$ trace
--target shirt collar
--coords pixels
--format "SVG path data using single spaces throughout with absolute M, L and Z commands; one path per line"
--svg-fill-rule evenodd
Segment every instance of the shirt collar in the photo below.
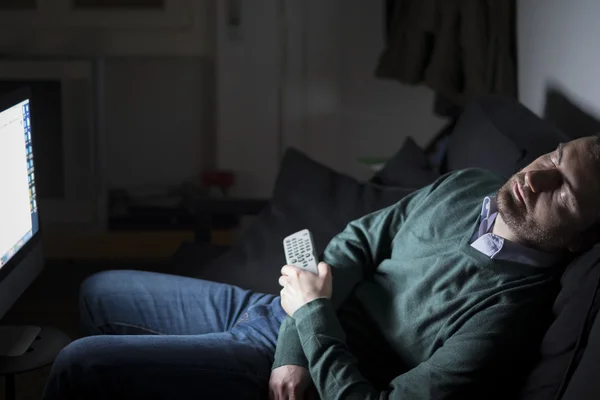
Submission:
M 495 197 L 484 197 L 480 219 L 480 223 L 471 240 L 471 246 L 492 259 L 515 262 L 540 267 L 549 267 L 556 263 L 557 258 L 555 254 L 544 252 L 524 246 L 518 243 L 510 241 L 492 233 L 492 231 L 498 212 L 497 202 Z
M 493 197 L 485 197 L 482 206 L 480 217 L 481 222 L 478 231 L 474 235 L 473 240 L 492 230 L 498 211 L 497 207 L 497 203 Z

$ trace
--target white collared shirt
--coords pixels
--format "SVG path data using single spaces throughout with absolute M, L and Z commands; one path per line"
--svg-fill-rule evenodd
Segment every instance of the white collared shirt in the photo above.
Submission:
M 533 266 L 544 267 L 548 267 L 552 265 L 556 262 L 556 255 L 533 249 L 514 242 L 512 242 L 492 233 L 492 231 L 498 212 L 496 197 L 487 197 L 484 199 L 480 218 L 481 221 L 471 240 L 471 246 L 492 259 L 512 261 Z

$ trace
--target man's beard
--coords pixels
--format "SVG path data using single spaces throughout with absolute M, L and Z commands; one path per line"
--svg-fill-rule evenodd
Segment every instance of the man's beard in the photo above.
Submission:
M 535 205 L 532 194 L 529 189 L 525 184 L 523 174 L 516 174 L 501 187 L 497 195 L 497 203 L 499 214 L 512 233 L 521 241 L 532 247 L 543 248 L 560 248 L 564 247 L 566 240 L 559 234 L 559 230 L 552 227 L 551 221 L 543 221 L 550 224 L 542 225 L 532 218 L 532 214 L 528 212 L 526 204 L 531 207 Z M 513 188 L 517 181 L 523 192 L 524 202 L 520 202 L 515 196 Z

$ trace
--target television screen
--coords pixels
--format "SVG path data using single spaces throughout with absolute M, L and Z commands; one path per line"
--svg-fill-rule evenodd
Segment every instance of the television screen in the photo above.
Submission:
M 13 106 L 0 112 L 0 255 L 0 267 L 7 264 L 11 257 L 33 237 L 39 229 L 36 184 L 32 146 L 30 110 L 30 100 L 25 100 Z

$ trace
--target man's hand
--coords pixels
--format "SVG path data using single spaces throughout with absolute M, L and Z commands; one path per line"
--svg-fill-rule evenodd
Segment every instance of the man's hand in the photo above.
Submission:
M 294 365 L 285 365 L 274 369 L 271 373 L 269 384 L 269 400 L 305 400 L 310 398 L 314 398 L 314 389 L 313 389 L 310 375 L 307 369 L 303 367 Z
M 285 265 L 281 271 L 282 276 L 279 279 L 279 283 L 283 288 L 280 293 L 281 295 L 281 303 L 282 307 L 290 317 L 301 307 L 309 302 L 318 298 L 331 298 L 332 290 L 332 279 L 330 266 L 322 262 L 318 266 L 318 276 L 311 272 L 289 265 Z

